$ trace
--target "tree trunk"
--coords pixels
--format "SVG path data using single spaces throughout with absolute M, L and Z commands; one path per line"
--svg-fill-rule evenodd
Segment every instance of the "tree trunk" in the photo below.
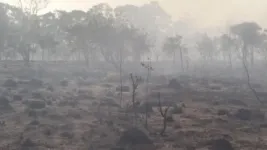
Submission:
M 162 130 L 160 134 L 163 135 L 164 134 L 166 129 L 167 119 L 166 115 L 165 114 L 163 121 L 163 126 Z
M 252 86 L 250 80 L 250 76 L 249 71 L 247 65 L 245 61 L 245 58 L 243 57 L 242 61 L 246 76 L 247 76 L 247 82 L 248 86 L 251 90 L 254 95 L 259 103 L 262 104 L 264 103 L 260 100 L 260 98 L 257 93 L 256 91 Z M 247 46 L 245 45 L 244 44 L 243 50 L 247 50 Z
M 223 52 L 223 61 L 227 61 L 225 52 Z
M 232 57 L 230 52 L 228 55 L 230 67 L 232 70 L 233 65 L 232 67 Z
M 150 71 L 149 66 L 150 68 L 150 62 L 148 62 L 147 76 L 146 83 L 146 97 L 145 112 L 145 128 L 148 129 L 148 98 L 149 86 L 148 88 L 149 81 Z
M 182 50 L 183 49 L 179 48 L 180 54 L 180 56 L 181 68 L 184 73 L 184 68 L 183 59 L 183 55 Z
M 24 62 L 26 66 L 29 66 L 30 62 L 30 53 L 29 49 L 27 49 L 24 56 L 23 57 Z
M 85 56 L 85 59 L 86 67 L 89 67 L 89 57 L 87 56 Z
M 135 98 L 136 90 L 133 86 L 132 100 L 133 109 L 134 113 L 134 125 L 138 124 L 137 123 L 137 118 L 136 105 Z M 131 81 L 133 82 L 135 81 Z M 133 84 L 134 84 L 135 83 L 133 83 Z
M 78 61 L 81 61 L 81 51 L 79 49 L 78 54 Z
M 189 70 L 190 66 L 189 62 L 189 58 L 190 57 L 186 56 L 186 66 L 187 72 Z
M 83 50 L 83 53 L 86 67 L 89 67 L 89 50 Z M 78 56 L 80 57 L 80 55 Z M 80 59 L 81 58 L 79 58 L 79 59 Z
M 243 62 L 244 60 L 244 62 L 247 67 L 248 62 L 247 64 L 247 56 L 248 50 L 246 45 L 244 44 L 242 51 L 242 58 L 241 58 Z
M 43 62 L 44 60 L 44 49 L 42 49 L 42 53 L 41 57 L 43 58 L 41 58 Z
M 250 59 L 251 67 L 255 66 L 254 65 L 254 49 L 252 47 L 250 50 Z
M 175 60 L 176 54 L 174 50 L 173 57 L 173 64 L 175 64 Z
M 159 60 L 159 55 L 156 55 L 156 62 L 160 61 Z
M 0 60 L 1 62 L 3 57 L 1 56 L 3 56 L 3 52 L 0 52 Z
M 119 67 L 119 71 L 120 75 L 119 73 L 120 79 L 120 105 L 122 108 L 122 98 L 123 100 L 122 91 L 122 83 L 123 85 L 122 78 L 122 51 L 120 48 L 120 55 L 119 53 L 120 57 Z

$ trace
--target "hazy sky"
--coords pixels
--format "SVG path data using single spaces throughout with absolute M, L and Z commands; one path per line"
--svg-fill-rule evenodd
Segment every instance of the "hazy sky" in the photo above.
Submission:
M 187 17 L 194 21 L 197 25 L 202 27 L 219 26 L 223 26 L 233 22 L 245 20 L 250 21 L 256 21 L 263 25 L 267 27 L 267 10 L 266 8 L 267 4 L 267 0 L 158 0 L 163 8 L 176 19 L 183 18 Z M 95 4 L 102 2 L 106 2 L 114 7 L 118 5 L 129 4 L 133 4 L 138 5 L 149 2 L 151 0 L 50 0 L 50 3 L 48 7 L 50 10 L 59 9 L 71 10 L 74 9 L 81 9 L 86 10 Z M 0 2 L 7 2 L 15 4 L 19 0 L 0 0 Z

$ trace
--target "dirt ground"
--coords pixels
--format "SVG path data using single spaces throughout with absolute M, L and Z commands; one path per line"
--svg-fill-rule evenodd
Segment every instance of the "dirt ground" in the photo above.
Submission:
M 169 77 L 154 76 L 148 86 L 148 97 L 146 91 L 147 87 L 145 83 L 140 84 L 137 91 L 136 99 L 140 104 L 140 108 L 147 100 L 152 108 L 148 118 L 148 129 L 144 129 L 144 114 L 141 109 L 137 110 L 138 116 L 137 123 L 134 123 L 133 114 L 131 110 L 131 84 L 128 75 L 124 76 L 124 85 L 130 87 L 124 91 L 120 102 L 120 94 L 116 89 L 119 85 L 118 73 L 105 73 L 90 71 L 82 71 L 78 67 L 58 66 L 30 69 L 19 65 L 11 66 L 0 68 L 0 138 L 0 149 L 7 150 L 89 150 L 114 150 L 123 132 L 134 126 L 145 132 L 154 145 L 154 149 L 163 150 L 208 150 L 210 146 L 209 141 L 216 139 L 225 139 L 231 143 L 236 150 L 267 150 L 267 123 L 265 117 L 266 108 L 264 101 L 267 97 L 265 85 L 256 84 L 252 85 L 257 91 L 263 103 L 259 103 L 253 94 L 247 87 L 245 81 L 231 78 L 217 79 L 199 78 L 187 76 L 177 76 L 176 80 L 181 87 L 169 87 Z M 173 119 L 167 122 L 167 128 L 165 134 L 161 137 L 160 132 L 162 128 L 162 118 L 158 110 L 158 99 L 157 95 L 160 91 L 163 107 L 171 104 L 171 108 L 179 108 L 178 113 L 170 111 L 170 115 Z M 213 150 L 229 150 L 227 149 L 211 148 Z

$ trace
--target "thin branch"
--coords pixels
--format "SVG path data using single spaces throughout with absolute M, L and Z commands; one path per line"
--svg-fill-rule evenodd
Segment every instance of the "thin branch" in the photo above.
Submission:
M 260 104 L 264 104 L 263 103 L 260 99 L 255 89 L 251 86 L 250 77 L 249 71 L 247 65 L 246 64 L 246 60 L 244 59 L 246 59 L 243 55 L 242 61 L 244 68 L 247 78 L 247 82 L 248 86 L 251 90 L 256 98 L 260 103 Z M 243 50 L 246 50 L 246 47 L 245 44 Z

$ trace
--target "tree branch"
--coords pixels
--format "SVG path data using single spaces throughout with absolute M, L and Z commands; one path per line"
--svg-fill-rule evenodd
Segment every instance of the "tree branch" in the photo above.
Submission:
M 242 60 L 242 61 L 244 68 L 247 78 L 247 82 L 248 86 L 251 90 L 256 98 L 260 103 L 260 104 L 264 104 L 263 103 L 260 99 L 256 91 L 251 85 L 250 80 L 250 76 L 248 68 L 246 64 L 246 59 L 243 55 Z M 243 50 L 246 50 L 246 46 L 244 43 L 244 47 Z

